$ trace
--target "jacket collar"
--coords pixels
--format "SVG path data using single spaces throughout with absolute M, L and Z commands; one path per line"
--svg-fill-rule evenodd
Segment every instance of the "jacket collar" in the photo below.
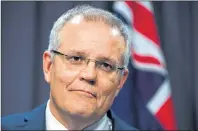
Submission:
M 45 112 L 47 103 L 46 103 L 42 105 L 32 111 L 33 112 L 26 113 L 22 122 L 16 126 L 17 130 L 44 130 L 46 129 L 45 124 Z M 123 121 L 118 118 L 114 112 L 110 109 L 107 113 L 107 116 L 111 119 L 112 123 L 112 126 L 113 130 L 123 130 L 123 124 L 122 126 Z

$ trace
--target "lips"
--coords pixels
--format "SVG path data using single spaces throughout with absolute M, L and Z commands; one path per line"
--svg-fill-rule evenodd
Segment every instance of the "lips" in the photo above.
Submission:
M 86 93 L 90 95 L 91 95 L 91 96 L 96 98 L 96 93 L 89 91 L 78 89 L 74 89 L 70 91 L 74 91 Z

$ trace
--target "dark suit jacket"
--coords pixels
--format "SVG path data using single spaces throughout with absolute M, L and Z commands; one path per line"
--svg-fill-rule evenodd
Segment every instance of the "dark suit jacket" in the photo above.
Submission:
M 6 116 L 1 119 L 2 123 L 2 130 L 45 130 L 45 115 L 46 103 L 44 104 L 30 112 L 18 114 L 14 114 L 12 115 Z M 128 125 L 123 121 L 115 115 L 116 114 L 112 112 L 111 110 L 107 112 L 108 117 L 112 120 L 113 128 L 113 130 L 136 130 L 136 129 Z

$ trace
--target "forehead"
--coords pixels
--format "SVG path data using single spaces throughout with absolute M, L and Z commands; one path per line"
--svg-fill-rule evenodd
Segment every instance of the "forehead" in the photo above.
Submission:
M 119 59 L 123 53 L 125 49 L 125 43 L 124 39 L 116 28 L 112 28 L 102 22 L 93 22 L 89 21 L 89 22 L 82 20 L 77 22 L 74 20 L 72 21 L 67 23 L 62 29 L 59 33 L 60 37 L 60 44 L 61 42 L 60 51 L 61 49 L 64 53 L 65 52 L 72 50 L 81 51 L 86 53 L 89 55 L 93 55 L 93 57 L 101 56 L 110 57 L 115 59 Z

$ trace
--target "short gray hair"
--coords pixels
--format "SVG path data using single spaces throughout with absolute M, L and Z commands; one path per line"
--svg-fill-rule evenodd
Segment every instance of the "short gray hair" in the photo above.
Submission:
M 111 13 L 107 11 L 93 7 L 89 5 L 81 5 L 69 10 L 59 17 L 55 23 L 54 24 L 49 37 L 49 44 L 48 49 L 49 51 L 58 49 L 60 45 L 60 39 L 59 32 L 67 22 L 76 16 L 80 15 L 81 16 L 82 16 L 85 21 L 101 21 L 110 26 L 110 27 L 117 28 L 120 32 L 124 39 L 126 44 L 125 46 L 126 46 L 123 56 L 123 62 L 125 67 L 127 68 L 129 61 L 129 60 L 131 53 L 131 41 L 130 37 L 129 30 L 125 24 L 118 18 Z

